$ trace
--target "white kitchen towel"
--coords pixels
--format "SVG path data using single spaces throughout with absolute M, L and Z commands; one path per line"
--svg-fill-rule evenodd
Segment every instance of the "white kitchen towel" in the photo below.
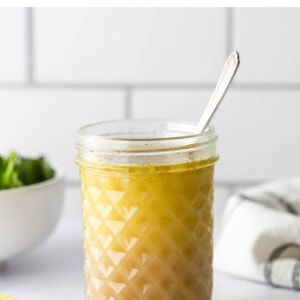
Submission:
M 294 178 L 269 183 L 259 186 L 247 189 L 230 197 L 225 210 L 222 223 L 222 229 L 218 240 L 216 246 L 214 257 L 214 265 L 215 269 L 234 275 L 257 281 L 265 282 L 272 285 L 300 290 L 300 178 Z

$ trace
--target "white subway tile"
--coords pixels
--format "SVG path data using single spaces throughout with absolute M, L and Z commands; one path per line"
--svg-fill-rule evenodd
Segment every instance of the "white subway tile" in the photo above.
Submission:
M 300 82 L 300 55 L 300 8 L 239 8 L 234 10 L 234 48 L 240 51 L 241 59 L 241 66 L 236 78 L 239 82 L 272 83 L 291 83 Z
M 218 151 L 220 158 L 216 165 L 216 179 L 223 181 L 233 181 L 237 182 L 278 178 L 299 175 L 300 165 L 299 147 L 300 135 L 300 121 L 299 117 L 300 105 L 300 92 L 292 91 L 287 92 L 283 91 L 240 91 L 230 90 L 220 107 L 212 123 L 216 128 L 219 136 Z M 195 120 L 200 116 L 209 97 L 209 93 L 201 91 L 190 91 L 178 90 L 168 91 L 158 90 L 154 91 L 148 90 L 137 90 L 133 95 L 133 117 L 138 118 L 169 118 Z
M 177 89 L 179 90 L 167 90 L 135 89 L 132 95 L 132 112 L 133 118 L 149 118 L 172 119 L 176 119 L 196 121 L 199 119 L 211 94 L 209 91 L 187 90 Z
M 25 8 L 0 8 L 0 78 L 0 83 L 24 83 L 26 79 L 26 60 L 27 56 L 26 47 L 26 31 Z
M 79 8 L 69 8 L 49 9 L 41 8 L 34 11 L 35 36 L 36 79 L 40 82 L 47 81 L 83 82 L 126 83 L 165 82 L 203 82 L 215 81 L 222 67 L 225 54 L 225 9 L 219 8 L 93 8 L 89 9 Z
M 78 169 L 74 162 L 76 154 L 75 145 L 76 135 L 78 128 L 89 123 L 112 119 L 119 119 L 124 117 L 124 97 L 123 92 L 106 90 L 102 91 L 96 90 L 92 91 L 80 90 L 73 91 L 65 90 L 45 90 L 4 90 L 0 91 L 0 96 L 1 116 L 0 120 L 1 154 L 6 154 L 11 150 L 15 150 L 21 154 L 30 156 L 45 155 L 50 161 L 54 161 L 64 169 L 69 179 L 78 179 Z

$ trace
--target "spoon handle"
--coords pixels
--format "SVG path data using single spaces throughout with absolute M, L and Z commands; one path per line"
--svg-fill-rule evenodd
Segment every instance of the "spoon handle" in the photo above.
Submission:
M 239 66 L 240 61 L 238 52 L 232 52 L 228 57 L 225 63 L 220 77 L 218 81 L 214 91 L 210 99 L 200 120 L 196 128 L 195 133 L 198 134 L 202 133 L 204 129 L 208 126 L 214 114 L 225 94 Z

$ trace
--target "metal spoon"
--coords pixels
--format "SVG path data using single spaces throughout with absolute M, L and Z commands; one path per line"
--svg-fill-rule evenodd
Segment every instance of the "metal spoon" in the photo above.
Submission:
M 221 74 L 213 93 L 195 130 L 195 134 L 201 134 L 204 130 L 209 124 L 211 120 L 221 101 L 225 95 L 235 75 L 240 63 L 239 56 L 238 52 L 232 52 L 228 57 L 225 63 Z

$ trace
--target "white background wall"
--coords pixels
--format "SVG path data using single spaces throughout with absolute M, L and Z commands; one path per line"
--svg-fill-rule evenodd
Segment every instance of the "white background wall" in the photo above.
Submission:
M 0 8 L 0 153 L 5 154 L 12 149 L 28 155 L 43 154 L 63 166 L 70 180 L 78 180 L 77 168 L 74 163 L 76 130 L 82 125 L 97 121 L 122 118 L 170 118 L 198 120 L 217 80 L 225 59 L 231 50 L 239 50 L 241 58 L 241 66 L 234 84 L 213 121 L 220 136 L 218 147 L 221 160 L 217 164 L 216 179 L 220 182 L 244 182 L 300 175 L 300 8 L 294 8 L 210 8 L 95 8 L 91 9 L 73 8 L 60 9 L 48 8 Z

